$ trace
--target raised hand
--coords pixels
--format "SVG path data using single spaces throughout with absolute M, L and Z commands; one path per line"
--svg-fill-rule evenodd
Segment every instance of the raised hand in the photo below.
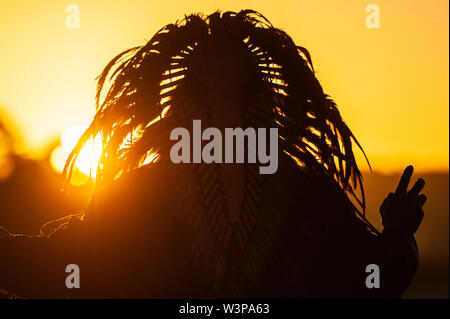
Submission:
M 380 208 L 380 213 L 382 218 L 382 222 L 385 232 L 393 231 L 411 235 L 416 232 L 424 216 L 423 207 L 426 201 L 426 196 L 420 193 L 425 185 L 425 181 L 423 179 L 419 178 L 411 189 L 408 192 L 408 186 L 414 169 L 412 166 L 408 166 L 404 171 L 399 183 L 396 189 L 395 193 L 389 193 L 387 198 L 383 202 Z

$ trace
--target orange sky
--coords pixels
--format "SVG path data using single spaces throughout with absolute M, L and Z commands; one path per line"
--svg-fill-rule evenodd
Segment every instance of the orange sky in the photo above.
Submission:
M 39 151 L 68 127 L 88 124 L 94 113 L 95 78 L 111 58 L 124 49 L 145 43 L 160 27 L 183 17 L 184 13 L 199 12 L 209 13 L 217 9 L 225 10 L 256 9 L 268 17 L 274 25 L 287 31 L 299 45 L 306 47 L 311 53 L 316 70 L 326 92 L 332 96 L 340 106 L 341 113 L 364 147 L 375 170 L 385 172 L 399 170 L 411 162 L 419 171 L 448 170 L 449 154 L 449 67 L 448 0 L 366 0 L 277 1 L 269 0 L 247 1 L 225 1 L 203 0 L 177 1 L 100 0 L 96 1 L 80 0 L 65 1 L 61 0 L 1 0 L 0 5 L 0 106 L 17 126 L 23 139 L 22 152 L 39 156 Z M 365 24 L 366 15 L 365 8 L 370 2 L 380 6 L 380 29 L 368 29 Z M 80 7 L 80 29 L 67 29 L 65 22 L 67 15 L 65 8 L 72 2 Z

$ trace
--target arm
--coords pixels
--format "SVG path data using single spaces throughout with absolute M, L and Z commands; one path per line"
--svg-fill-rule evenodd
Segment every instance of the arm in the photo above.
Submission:
M 424 215 L 423 206 L 426 200 L 426 196 L 420 193 L 425 184 L 424 179 L 418 179 L 412 188 L 408 191 L 408 187 L 413 171 L 413 167 L 409 166 L 405 170 L 396 189 L 395 193 L 390 193 L 380 207 L 380 212 L 384 229 L 381 234 L 377 237 L 375 250 L 379 256 L 381 277 L 381 291 L 384 297 L 400 297 L 410 284 L 416 272 L 419 259 L 418 247 L 414 237 L 414 234 L 419 227 Z
M 71 263 L 83 262 L 82 244 L 80 229 L 84 228 L 79 216 L 71 215 L 52 223 L 53 231 L 47 234 L 42 234 L 38 236 L 34 236 L 19 234 L 12 234 L 4 228 L 0 227 L 0 287 L 10 292 L 26 297 L 64 297 L 70 294 L 65 285 L 65 279 L 68 274 L 65 273 L 65 266 Z M 49 230 L 50 225 L 46 225 Z

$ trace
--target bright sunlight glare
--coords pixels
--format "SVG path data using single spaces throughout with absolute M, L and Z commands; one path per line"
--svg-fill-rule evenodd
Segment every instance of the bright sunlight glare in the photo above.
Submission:
M 50 160 L 53 167 L 56 171 L 61 172 L 70 153 L 87 127 L 78 125 L 70 127 L 63 132 L 60 139 L 61 145 L 55 148 L 52 153 Z M 90 175 L 95 178 L 97 166 L 102 150 L 102 144 L 100 136 L 98 135 L 93 139 L 88 140 L 82 149 L 76 161 L 75 167 L 84 174 L 88 176 Z

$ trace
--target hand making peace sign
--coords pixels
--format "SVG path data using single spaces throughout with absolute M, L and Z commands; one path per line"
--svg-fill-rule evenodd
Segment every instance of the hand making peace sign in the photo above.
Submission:
M 426 201 L 426 196 L 420 193 L 425 185 L 425 181 L 423 179 L 419 178 L 411 189 L 408 192 L 408 186 L 414 169 L 412 166 L 408 166 L 404 171 L 399 183 L 396 189 L 395 193 L 389 193 L 388 197 L 383 202 L 380 208 L 380 212 L 385 232 L 395 231 L 409 235 L 413 235 L 417 230 L 424 216 L 423 207 Z

